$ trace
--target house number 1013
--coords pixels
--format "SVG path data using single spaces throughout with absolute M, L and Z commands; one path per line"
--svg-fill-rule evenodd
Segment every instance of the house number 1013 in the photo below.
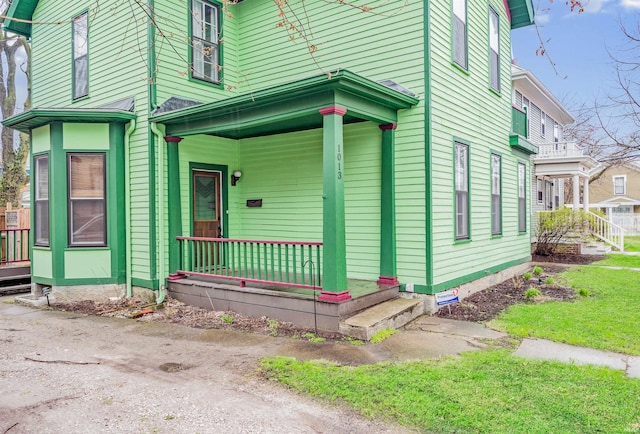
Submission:
M 338 144 L 337 154 L 336 156 L 338 165 L 337 168 L 338 168 L 337 177 L 338 180 L 342 179 L 342 174 L 341 161 L 342 157 L 341 148 L 341 144 Z

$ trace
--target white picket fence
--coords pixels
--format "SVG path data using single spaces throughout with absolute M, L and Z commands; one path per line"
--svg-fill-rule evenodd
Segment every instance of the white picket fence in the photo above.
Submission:
M 623 214 L 613 214 L 609 217 L 609 221 L 614 224 L 621 227 L 625 230 L 625 235 L 640 235 L 640 215 L 631 213 L 627 215 Z

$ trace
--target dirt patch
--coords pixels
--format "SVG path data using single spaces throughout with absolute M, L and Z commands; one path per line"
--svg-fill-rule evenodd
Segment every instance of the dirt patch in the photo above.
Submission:
M 274 320 L 267 317 L 249 317 L 233 312 L 213 311 L 187 305 L 177 300 L 167 297 L 162 305 L 158 306 L 139 297 L 134 297 L 105 302 L 98 302 L 90 300 L 62 303 L 52 303 L 51 307 L 55 309 L 82 314 L 124 318 L 134 318 L 142 322 L 148 322 L 152 321 L 181 324 L 192 328 L 229 330 L 255 333 L 263 335 L 293 337 L 299 337 L 311 339 L 320 338 L 335 340 L 342 339 L 342 335 L 307 329 L 288 322 Z
M 549 301 L 568 301 L 574 299 L 576 294 L 574 289 L 562 286 L 557 283 L 557 274 L 563 271 L 568 267 L 557 265 L 543 265 L 541 275 L 532 275 L 529 279 L 519 276 L 507 280 L 499 284 L 478 292 L 466 298 L 459 303 L 450 305 L 450 309 L 446 307 L 441 308 L 435 315 L 440 317 L 452 319 L 479 322 L 488 321 L 510 306 L 517 303 L 537 303 Z M 594 257 L 579 256 L 575 263 L 583 264 L 592 262 L 598 259 L 589 259 Z M 526 291 L 530 288 L 539 289 L 540 295 L 533 297 L 526 297 Z M 549 262 L 563 262 L 557 256 L 543 257 Z
M 532 262 L 537 263 L 558 263 L 576 265 L 586 265 L 591 263 L 597 261 L 605 259 L 605 256 L 595 255 L 582 255 L 560 254 L 556 254 L 551 256 L 547 256 L 533 255 Z

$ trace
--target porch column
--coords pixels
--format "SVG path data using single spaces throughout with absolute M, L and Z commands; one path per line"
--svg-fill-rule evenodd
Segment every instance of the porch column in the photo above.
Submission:
M 579 208 L 580 203 L 579 192 L 580 188 L 580 184 L 579 182 L 580 178 L 578 174 L 574 175 L 573 176 L 573 209 L 576 210 Z
M 585 176 L 584 180 L 583 189 L 583 201 L 584 211 L 587 212 L 589 211 L 589 178 Z
M 351 298 L 347 287 L 344 192 L 343 129 L 343 117 L 346 113 L 346 108 L 337 106 L 330 106 L 319 110 L 323 117 L 323 240 L 322 291 L 318 299 L 323 301 L 340 302 Z
M 176 237 L 182 234 L 181 211 L 180 184 L 179 159 L 178 144 L 183 138 L 172 136 L 165 136 L 164 139 L 167 144 L 167 165 L 168 175 L 167 179 L 168 185 L 168 230 L 169 274 L 173 274 L 179 269 L 181 260 L 180 253 L 179 244 Z
M 395 138 L 395 132 L 397 124 L 378 125 L 382 132 L 381 165 L 381 212 L 380 243 L 380 275 L 377 283 L 384 285 L 400 285 L 397 278 L 396 255 L 396 233 L 395 210 L 395 160 L 394 156 Z

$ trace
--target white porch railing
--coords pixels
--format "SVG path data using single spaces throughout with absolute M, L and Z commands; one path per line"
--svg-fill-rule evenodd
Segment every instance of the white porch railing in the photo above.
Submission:
M 607 243 L 617 248 L 620 252 L 624 252 L 624 236 L 625 230 L 621 227 L 598 215 L 588 211 L 589 219 L 589 228 L 592 234 Z
M 627 235 L 636 235 L 640 234 L 640 215 L 634 214 L 628 213 L 630 214 L 613 214 L 609 217 L 609 221 L 618 226 L 622 227 Z
M 538 145 L 538 153 L 535 157 L 538 159 L 564 157 L 575 157 L 584 155 L 583 150 L 574 142 L 555 142 L 553 143 L 547 143 Z

